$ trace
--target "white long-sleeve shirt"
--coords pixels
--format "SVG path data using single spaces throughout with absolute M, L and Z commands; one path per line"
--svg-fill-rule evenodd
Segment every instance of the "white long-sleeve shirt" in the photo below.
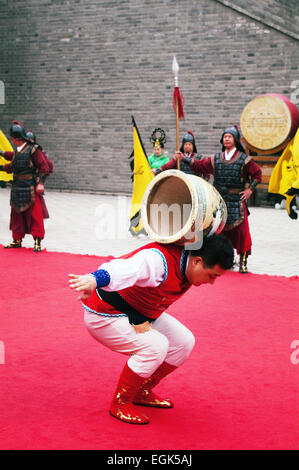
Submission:
M 108 291 L 116 291 L 135 285 L 142 287 L 155 287 L 164 281 L 166 270 L 165 262 L 166 263 L 164 255 L 155 249 L 146 249 L 138 252 L 128 259 L 119 258 L 103 264 L 97 269 L 104 269 L 109 273 L 111 281 L 110 281 L 109 286 L 102 288 Z

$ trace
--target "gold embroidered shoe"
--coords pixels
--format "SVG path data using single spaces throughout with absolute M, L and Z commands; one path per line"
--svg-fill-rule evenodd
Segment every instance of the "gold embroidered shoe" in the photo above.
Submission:
M 135 396 L 133 402 L 134 404 L 162 408 L 172 408 L 174 405 L 172 401 L 168 399 L 163 399 L 156 395 L 152 390 L 164 377 L 174 371 L 177 367 L 169 364 L 164 361 L 153 374 L 148 378 L 144 380 L 138 392 Z
M 41 250 L 41 238 L 39 237 L 35 237 L 34 240 L 34 247 L 33 251 L 36 252 L 40 252 Z
M 139 376 L 135 373 L 126 365 L 122 372 L 115 392 L 112 401 L 109 412 L 114 417 L 124 422 L 132 424 L 145 424 L 149 423 L 148 417 L 143 414 L 133 405 L 132 400 L 144 379 L 144 378 Z
M 239 268 L 239 272 L 242 273 L 248 273 L 247 263 L 248 253 L 246 252 L 242 252 L 244 253 L 240 253 Z
M 144 415 L 140 413 L 132 403 L 126 404 L 117 404 L 113 403 L 110 408 L 109 413 L 113 416 L 124 422 L 132 424 L 147 424 L 149 423 L 149 419 Z
M 22 247 L 22 239 L 14 239 L 10 244 L 4 247 L 5 248 L 18 248 Z
M 162 399 L 151 390 L 142 389 L 135 397 L 133 403 L 137 405 L 141 405 L 146 406 L 161 408 L 172 408 L 174 405 L 171 400 L 167 399 Z

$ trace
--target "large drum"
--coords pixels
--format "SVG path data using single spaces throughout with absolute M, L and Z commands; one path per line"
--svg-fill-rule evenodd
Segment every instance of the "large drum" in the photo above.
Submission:
M 227 209 L 224 200 L 215 188 L 205 180 L 195 175 L 186 174 L 178 170 L 167 170 L 156 176 L 149 184 L 144 195 L 141 207 L 141 215 L 144 227 L 148 235 L 153 240 L 165 244 L 173 243 L 178 244 L 187 244 L 189 249 L 196 249 L 200 248 L 203 237 L 220 233 L 224 227 L 227 217 Z
M 255 98 L 247 104 L 242 113 L 240 120 L 240 125 L 243 136 L 250 146 L 258 150 L 274 150 L 280 148 L 292 138 L 298 128 L 299 122 L 299 111 L 295 104 L 290 101 L 288 97 L 278 94 L 272 93 L 268 93 Z

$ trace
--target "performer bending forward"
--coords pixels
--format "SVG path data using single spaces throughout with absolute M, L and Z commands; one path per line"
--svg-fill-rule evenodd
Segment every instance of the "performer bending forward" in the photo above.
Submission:
M 128 254 L 101 265 L 98 270 L 90 274 L 80 275 L 70 274 L 69 286 L 79 291 L 85 312 L 84 317 L 87 329 L 94 338 L 111 350 L 130 356 L 120 376 L 109 411 L 111 415 L 127 423 L 146 424 L 150 420 L 134 406 L 141 405 L 165 408 L 173 408 L 173 403 L 168 399 L 160 398 L 152 390 L 163 378 L 185 362 L 194 347 L 194 337 L 190 330 L 165 311 L 171 304 L 182 296 L 192 285 L 197 286 L 207 283 L 213 284 L 216 279 L 233 266 L 233 249 L 229 240 L 222 235 L 214 235 L 205 239 L 201 248 L 195 251 L 187 251 L 181 246 L 151 243 Z

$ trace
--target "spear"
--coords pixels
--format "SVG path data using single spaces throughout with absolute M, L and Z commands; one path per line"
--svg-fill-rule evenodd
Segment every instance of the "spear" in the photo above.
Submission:
M 180 119 L 184 119 L 183 102 L 183 96 L 180 91 L 178 84 L 178 78 L 179 66 L 177 62 L 175 55 L 173 59 L 172 70 L 174 74 L 174 84 L 173 101 L 173 105 L 176 117 L 176 150 L 179 151 L 179 121 Z M 181 161 L 177 160 L 177 169 L 180 169 L 180 162 Z

